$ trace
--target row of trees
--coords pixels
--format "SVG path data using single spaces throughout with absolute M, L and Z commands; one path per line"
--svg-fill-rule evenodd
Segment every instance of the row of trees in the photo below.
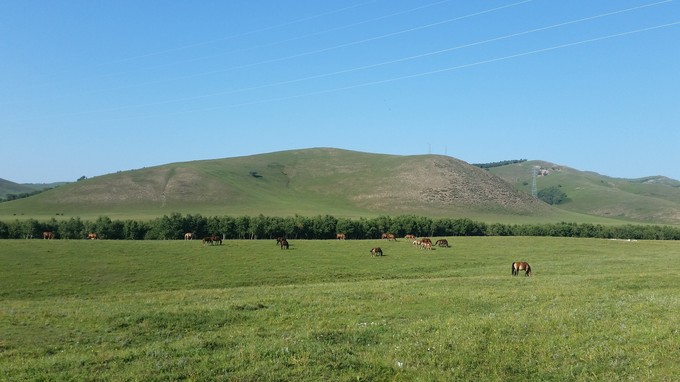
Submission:
M 328 215 L 309 217 L 296 215 L 291 217 L 239 216 L 206 217 L 199 215 L 185 215 L 174 213 L 148 221 L 126 220 L 112 220 L 104 215 L 93 221 L 86 221 L 76 218 L 57 220 L 53 218 L 49 221 L 43 222 L 32 219 L 9 222 L 0 222 L 0 239 L 42 238 L 42 233 L 46 231 L 54 232 L 57 239 L 85 239 L 88 233 L 97 233 L 100 238 L 116 240 L 170 240 L 183 239 L 185 233 L 190 232 L 199 238 L 216 234 L 226 239 L 271 239 L 282 236 L 292 239 L 335 239 L 337 233 L 344 233 L 347 239 L 375 239 L 388 232 L 400 237 L 411 234 L 421 237 L 460 236 L 542 236 L 653 240 L 680 240 L 680 227 L 641 225 L 608 226 L 583 223 L 509 224 L 476 222 L 466 218 L 430 218 L 416 215 L 384 216 L 356 219 L 338 218 Z

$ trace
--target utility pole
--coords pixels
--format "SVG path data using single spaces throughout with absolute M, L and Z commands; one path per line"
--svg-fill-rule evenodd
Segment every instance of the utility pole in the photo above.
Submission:
M 532 182 L 531 193 L 534 198 L 537 198 L 537 174 L 539 167 L 540 166 L 533 166 L 532 169 Z

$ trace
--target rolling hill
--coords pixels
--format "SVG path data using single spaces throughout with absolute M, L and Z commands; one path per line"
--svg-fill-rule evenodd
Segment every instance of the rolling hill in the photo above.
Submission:
M 33 192 L 55 187 L 65 184 L 65 182 L 45 184 L 35 184 L 31 183 L 27 184 L 21 184 L 9 181 L 10 180 L 0 179 L 0 199 L 8 198 L 6 197 L 11 194 L 16 195 L 29 194 Z
M 27 198 L 0 204 L 0 220 L 23 218 L 40 219 L 78 217 L 90 220 L 104 215 L 113 218 L 149 219 L 175 212 L 208 216 L 233 215 L 305 216 L 330 215 L 355 218 L 407 214 L 436 217 L 466 217 L 480 221 L 512 223 L 559 222 L 619 223 L 636 222 L 663 224 L 680 224 L 680 182 L 662 176 L 631 180 L 613 178 L 541 161 L 531 161 L 483 169 L 448 156 L 434 155 L 403 156 L 367 153 L 328 148 L 315 148 L 220 159 L 176 163 L 104 175 L 61 186 Z M 530 197 L 533 166 L 542 170 L 537 182 L 538 189 L 557 187 L 568 195 L 567 201 L 554 207 Z
M 544 161 L 529 161 L 520 163 L 490 168 L 491 173 L 498 176 L 522 191 L 531 193 L 532 167 L 539 169 L 537 179 L 537 190 L 556 186 L 568 196 L 567 200 L 555 207 L 571 212 L 630 221 L 663 224 L 680 224 L 680 181 L 661 176 L 648 177 L 637 179 L 625 179 L 608 177 L 592 172 L 582 171 Z
M 517 190 L 493 174 L 451 157 L 435 155 L 401 156 L 365 153 L 327 148 L 315 148 L 222 159 L 176 163 L 106 175 L 64 185 L 29 198 L 0 204 L 0 218 L 23 216 L 39 217 L 68 216 L 94 217 L 98 216 L 148 218 L 175 212 L 208 215 L 271 215 L 278 216 L 331 214 L 337 216 L 358 217 L 385 214 L 414 214 L 432 216 L 459 216 L 474 217 L 523 216 L 533 219 L 542 217 L 551 220 L 561 213 Z

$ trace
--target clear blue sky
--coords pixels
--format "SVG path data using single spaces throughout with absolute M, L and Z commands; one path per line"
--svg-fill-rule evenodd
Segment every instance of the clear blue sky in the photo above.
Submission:
M 95 1 L 87 0 L 51 1 L 0 1 L 0 178 L 22 183 L 64 181 L 174 162 L 231 157 L 302 148 L 327 147 L 397 155 L 444 154 L 472 163 L 519 159 L 538 159 L 610 176 L 632 178 L 660 174 L 680 180 L 680 1 L 648 0 L 510 0 L 450 1 L 338 0 Z

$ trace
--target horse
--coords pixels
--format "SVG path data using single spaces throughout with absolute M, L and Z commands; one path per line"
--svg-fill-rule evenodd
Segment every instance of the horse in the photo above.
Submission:
M 221 245 L 222 243 L 222 238 L 218 236 L 211 236 L 211 240 L 213 244 L 217 244 Z
M 43 239 L 54 239 L 55 236 L 54 232 L 50 231 L 46 231 L 44 232 L 43 233 Z
M 445 248 L 451 247 L 446 239 L 440 239 L 436 241 L 435 245 L 441 247 L 447 247 Z
M 203 246 L 207 245 L 208 244 L 212 245 L 213 243 L 212 237 L 213 236 L 203 237 L 202 242 Z
M 277 239 L 279 246 L 280 244 L 280 249 L 289 249 L 289 244 L 286 238 L 280 238 L 280 240 Z
M 99 238 L 98 237 L 97 233 L 88 233 L 87 238 L 87 239 L 91 240 L 95 240 Z
M 411 234 L 407 234 L 403 237 L 406 239 L 415 239 L 415 235 Z
M 345 240 L 346 238 L 345 234 L 343 233 L 337 233 L 336 235 L 336 239 L 339 240 Z
M 395 235 L 391 233 L 387 233 L 385 238 L 389 241 L 397 241 Z
M 381 248 L 379 247 L 375 247 L 370 250 L 370 252 L 372 257 L 375 256 L 383 256 L 383 253 Z
M 193 233 L 189 232 L 188 232 L 184 234 L 184 240 L 192 240 L 193 238 Z
M 420 245 L 420 249 L 423 249 L 432 250 L 433 248 L 432 242 L 430 240 L 429 242 L 423 241 Z
M 512 265 L 512 274 L 513 276 L 517 276 L 519 272 L 519 271 L 524 270 L 525 272 L 525 276 L 530 276 L 532 275 L 532 271 L 530 265 L 526 262 L 513 262 Z

